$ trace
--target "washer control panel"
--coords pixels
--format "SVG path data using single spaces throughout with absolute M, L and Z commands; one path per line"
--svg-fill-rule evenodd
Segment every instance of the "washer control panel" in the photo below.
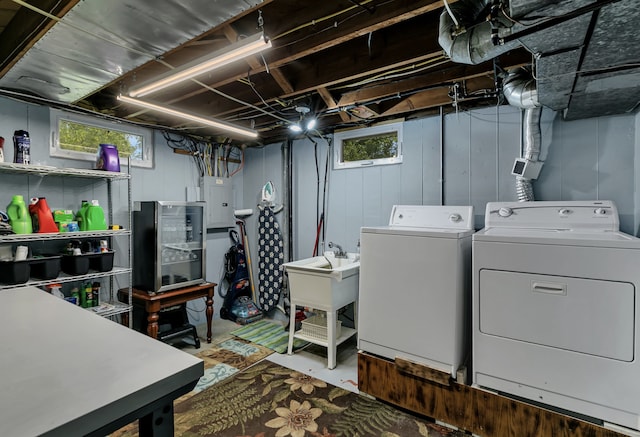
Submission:
M 428 228 L 467 230 L 474 230 L 474 214 L 472 206 L 459 206 L 411 205 L 395 205 L 392 210 L 389 222 L 389 226 L 399 227 Z

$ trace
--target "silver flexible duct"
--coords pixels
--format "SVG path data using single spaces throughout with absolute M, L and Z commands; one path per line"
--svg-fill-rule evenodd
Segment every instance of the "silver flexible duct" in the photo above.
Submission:
M 503 93 L 508 102 L 513 106 L 525 109 L 524 116 L 523 131 L 524 143 L 523 158 L 529 163 L 538 163 L 541 146 L 541 140 L 540 121 L 542 109 L 538 101 L 538 96 L 535 81 L 526 69 L 521 68 L 511 72 L 504 82 L 503 89 Z M 532 179 L 520 176 L 516 176 L 516 190 L 519 201 L 531 201 L 535 200 L 533 190 Z
M 454 63 L 477 64 L 494 58 L 521 45 L 515 40 L 502 45 L 495 45 L 492 41 L 492 29 L 491 22 L 484 20 L 483 12 L 491 5 L 491 0 L 459 0 L 441 13 L 439 28 L 439 44 Z M 511 33 L 508 27 L 500 27 L 498 36 L 503 37 Z M 460 25 L 460 29 L 454 22 L 452 15 L 456 17 Z
M 524 128 L 524 143 L 523 158 L 533 161 L 538 161 L 541 147 L 541 136 L 540 123 L 542 107 L 525 108 L 523 130 Z

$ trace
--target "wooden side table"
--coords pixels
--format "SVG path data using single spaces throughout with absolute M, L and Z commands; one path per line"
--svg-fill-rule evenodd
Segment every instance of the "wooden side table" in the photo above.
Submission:
M 159 313 L 162 309 L 182 304 L 201 297 L 206 297 L 207 339 L 207 343 L 211 343 L 212 335 L 213 297 L 216 283 L 205 283 L 201 284 L 172 290 L 160 293 L 149 293 L 145 291 L 136 289 L 132 289 L 132 298 L 133 302 L 144 306 L 147 317 L 147 333 L 150 337 L 158 339 L 158 325 Z M 128 301 L 127 289 L 120 289 L 118 293 L 119 299 L 124 302 Z M 122 323 L 127 326 L 129 325 L 128 314 L 123 317 Z

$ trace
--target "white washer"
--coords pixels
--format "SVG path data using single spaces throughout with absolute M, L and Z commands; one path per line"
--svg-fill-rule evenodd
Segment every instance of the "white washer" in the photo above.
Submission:
M 640 357 L 636 356 L 640 345 L 640 300 L 636 294 L 640 283 L 640 239 L 620 232 L 617 209 L 611 201 L 571 201 L 561 202 L 487 203 L 484 229 L 473 235 L 473 385 L 513 395 L 601 421 L 640 430 Z
M 474 231 L 473 206 L 415 206 L 397 205 L 393 207 L 388 227 L 361 227 L 361 244 L 358 328 L 358 349 L 392 359 L 398 357 L 450 373 L 454 377 L 469 352 L 469 322 L 470 298 L 471 236 Z

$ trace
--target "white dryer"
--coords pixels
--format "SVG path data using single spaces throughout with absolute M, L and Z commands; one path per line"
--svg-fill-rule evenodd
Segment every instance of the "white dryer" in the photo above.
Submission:
M 468 322 L 470 309 L 471 237 L 474 231 L 473 206 L 417 206 L 397 205 L 393 207 L 388 227 L 361 227 L 360 241 L 361 245 L 358 314 L 358 349 L 392 359 L 398 357 L 450 373 L 454 377 L 469 352 L 470 327 Z
M 606 424 L 616 424 L 636 430 L 640 429 L 640 357 L 636 356 L 640 349 L 640 300 L 638 294 L 640 283 L 640 239 L 620 232 L 617 209 L 611 201 L 537 202 L 487 203 L 484 229 L 473 235 L 473 384 L 595 419 Z

